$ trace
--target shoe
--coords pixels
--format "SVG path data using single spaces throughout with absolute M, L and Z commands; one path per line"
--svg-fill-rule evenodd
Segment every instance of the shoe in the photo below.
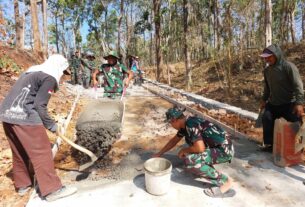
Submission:
M 271 152 L 272 154 L 273 150 L 273 146 L 271 145 L 265 145 L 263 146 L 259 146 L 259 151 L 266 152 Z
M 44 198 L 49 202 L 54 201 L 61 198 L 69 196 L 77 192 L 77 188 L 73 187 L 68 187 L 64 186 L 62 187 L 58 190 L 52 193 L 51 193 Z
M 17 192 L 19 196 L 24 196 L 31 188 L 31 186 L 26 186 L 28 187 L 23 187 L 19 188 Z

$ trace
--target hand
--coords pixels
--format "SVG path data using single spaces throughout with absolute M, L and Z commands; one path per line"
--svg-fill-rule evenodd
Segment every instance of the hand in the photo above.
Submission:
M 262 100 L 260 104 L 260 110 L 264 109 L 266 105 L 266 101 L 264 101 Z
M 302 105 L 295 105 L 293 111 L 293 113 L 297 115 L 299 117 L 300 117 L 304 114 L 304 110 Z
M 185 148 L 181 149 L 178 153 L 178 157 L 181 159 L 185 158 L 188 153 L 186 151 L 185 153 Z
M 159 153 L 155 153 L 157 154 L 153 154 L 152 157 L 153 158 L 160 157 L 162 155 Z
M 127 79 L 124 84 L 126 88 L 129 86 L 129 79 Z
M 94 79 L 93 80 L 93 86 L 97 86 L 98 85 L 98 81 Z

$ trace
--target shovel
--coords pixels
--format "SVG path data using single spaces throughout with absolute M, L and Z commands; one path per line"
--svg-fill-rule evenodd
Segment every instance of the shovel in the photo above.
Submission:
M 265 109 L 263 108 L 264 109 L 260 109 L 259 112 L 258 116 L 255 122 L 255 128 L 259 128 L 262 127 L 262 117 L 264 113 Z
M 98 158 L 90 151 L 83 147 L 76 144 L 72 141 L 63 135 L 61 134 L 58 135 L 58 136 L 65 141 L 70 145 L 76 149 L 88 155 L 91 159 L 91 161 L 82 165 L 79 167 L 79 171 L 83 171 L 83 170 L 88 168 L 89 167 L 94 164 L 94 163 Z

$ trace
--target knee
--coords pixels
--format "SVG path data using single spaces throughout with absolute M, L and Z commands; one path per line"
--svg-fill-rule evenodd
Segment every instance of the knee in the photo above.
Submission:
M 264 123 L 273 121 L 273 114 L 269 111 L 265 111 L 262 117 L 262 120 Z

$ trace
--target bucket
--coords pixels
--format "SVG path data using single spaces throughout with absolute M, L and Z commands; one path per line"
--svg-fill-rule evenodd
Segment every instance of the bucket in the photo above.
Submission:
M 275 120 L 274 131 L 274 137 L 273 156 L 275 165 L 282 167 L 293 166 L 291 165 L 296 165 L 302 162 L 302 151 L 295 153 L 295 138 L 297 133 L 299 129 L 299 123 L 297 122 L 289 122 L 282 118 Z
M 172 165 L 170 161 L 164 158 L 151 158 L 144 163 L 145 177 L 145 183 L 147 192 L 154 195 L 162 195 L 167 193 L 169 189 L 170 185 L 170 179 L 172 167 Z

